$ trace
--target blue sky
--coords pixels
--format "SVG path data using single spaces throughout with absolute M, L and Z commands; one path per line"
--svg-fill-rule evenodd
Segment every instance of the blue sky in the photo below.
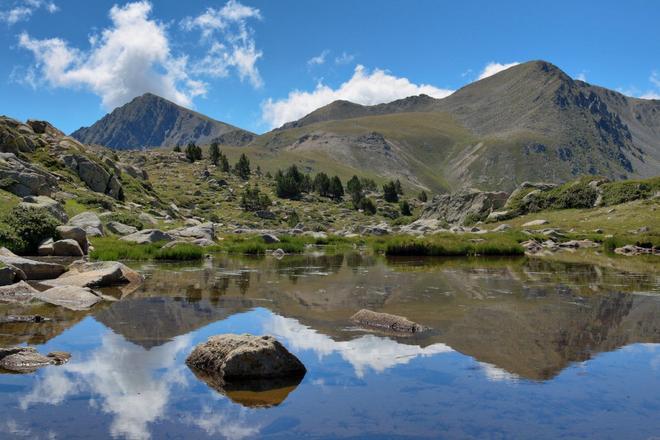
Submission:
M 660 99 L 660 1 L 531 2 L 527 1 L 382 1 L 360 0 L 306 1 L 300 0 L 158 1 L 122 2 L 98 0 L 0 0 L 0 113 L 20 119 L 35 118 L 48 120 L 67 132 L 91 124 L 113 108 L 149 90 L 215 118 L 261 133 L 338 98 L 368 104 L 384 102 L 411 94 L 426 93 L 440 97 L 476 79 L 512 63 L 542 58 L 555 64 L 571 75 L 634 96 Z

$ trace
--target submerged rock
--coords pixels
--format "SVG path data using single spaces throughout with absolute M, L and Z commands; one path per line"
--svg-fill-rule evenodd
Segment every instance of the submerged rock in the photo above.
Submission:
M 67 285 L 55 287 L 41 292 L 34 293 L 32 297 L 47 303 L 63 307 L 72 310 L 86 310 L 103 300 L 89 288 Z
M 40 368 L 50 365 L 60 365 L 68 362 L 71 356 L 69 353 L 59 352 L 52 352 L 45 356 L 37 352 L 36 348 L 30 347 L 19 347 L 0 348 L 0 369 L 23 373 L 28 373 L 33 372 Z
M 224 386 L 228 383 L 244 380 L 281 378 L 286 377 L 302 377 L 306 372 L 305 366 L 278 341 L 273 336 L 261 336 L 229 334 L 211 336 L 207 341 L 197 346 L 187 358 L 186 363 L 192 369 L 201 371 L 208 375 L 212 375 L 217 383 Z
M 39 323 L 51 321 L 51 319 L 40 315 L 6 315 L 4 316 L 0 316 L 0 324 L 25 323 Z
M 418 333 L 427 330 L 426 328 L 401 316 L 393 315 L 385 313 L 380 313 L 365 309 L 362 309 L 349 318 L 354 322 L 363 326 L 374 327 L 400 333 Z

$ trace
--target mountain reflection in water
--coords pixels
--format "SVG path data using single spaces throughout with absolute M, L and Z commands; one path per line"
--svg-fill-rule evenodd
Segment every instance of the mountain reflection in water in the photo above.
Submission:
M 49 431 L 59 437 L 172 438 L 222 437 L 229 438 L 312 436 L 425 436 L 483 437 L 484 432 L 531 438 L 543 424 L 545 436 L 595 436 L 599 432 L 636 439 L 659 432 L 660 424 L 653 416 L 660 408 L 658 373 L 660 362 L 660 278 L 654 273 L 629 273 L 583 264 L 563 264 L 532 260 L 391 260 L 351 255 L 286 257 L 282 260 L 219 258 L 194 266 L 163 264 L 137 267 L 148 276 L 144 286 L 121 301 L 105 303 L 89 312 L 65 312 L 53 306 L 35 306 L 40 314 L 55 318 L 51 323 L 2 325 L 0 336 L 3 346 L 27 342 L 74 353 L 71 363 L 25 376 L 0 376 L 0 407 L 7 417 L 0 425 L 0 435 L 48 437 Z M 225 389 L 199 379 L 183 363 L 194 345 L 217 333 L 274 334 L 309 368 L 302 383 L 263 384 L 247 389 Z M 355 327 L 348 318 L 361 307 L 401 315 L 433 329 L 431 333 L 404 337 L 374 333 Z M 0 306 L 0 313 L 20 313 L 16 306 Z M 616 404 L 625 393 L 627 405 Z M 550 387 L 533 387 L 538 380 Z

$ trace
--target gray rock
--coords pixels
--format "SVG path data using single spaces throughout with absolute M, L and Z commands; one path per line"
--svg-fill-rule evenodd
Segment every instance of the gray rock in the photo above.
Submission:
M 62 159 L 67 167 L 76 173 L 85 184 L 93 191 L 106 194 L 118 200 L 123 199 L 123 189 L 117 178 L 114 174 L 110 174 L 104 167 L 86 157 L 81 155 L 74 154 L 62 156 Z
M 44 302 L 63 307 L 72 310 L 86 310 L 103 299 L 88 288 L 70 285 L 62 285 L 40 292 L 34 293 L 33 297 Z
M 354 322 L 362 326 L 373 327 L 399 333 L 418 333 L 427 329 L 422 326 L 413 322 L 404 317 L 383 313 L 376 312 L 366 309 L 362 309 L 349 318 Z
M 58 181 L 56 177 L 47 171 L 35 164 L 27 162 L 17 158 L 13 153 L 0 153 L 0 181 L 5 182 L 3 188 L 5 190 L 21 197 L 32 195 L 39 195 L 48 196 L 54 191 L 59 189 Z
M 550 222 L 544 219 L 536 219 L 538 220 L 533 220 L 525 223 L 521 226 L 525 227 L 540 226 L 548 224 Z
M 0 287 L 0 303 L 26 303 L 32 301 L 37 290 L 24 281 L 20 281 L 10 285 Z
M 433 198 L 426 206 L 419 219 L 436 219 L 451 224 L 463 224 L 468 219 L 486 219 L 491 212 L 496 211 L 503 207 L 509 195 L 504 192 L 487 192 L 471 189 L 452 194 L 438 195 Z
M 72 239 L 66 239 L 62 240 L 59 240 L 53 243 L 53 256 L 64 256 L 83 257 L 84 253 L 81 248 L 77 241 Z
M 266 210 L 259 210 L 255 212 L 256 216 L 262 219 L 267 219 L 272 220 L 276 219 L 276 215 L 272 211 Z
M 172 230 L 167 232 L 168 234 L 182 238 L 200 239 L 202 238 L 210 240 L 214 240 L 215 236 L 215 228 L 213 223 L 208 222 L 202 224 L 181 229 Z
M 279 259 L 283 258 L 286 254 L 281 248 L 277 248 L 279 249 L 274 250 L 271 255 L 276 258 Z
M 507 210 L 503 210 L 501 211 L 494 211 L 490 213 L 486 219 L 486 221 L 491 222 L 498 222 L 504 220 L 506 220 L 513 217 L 513 213 L 511 211 Z
M 50 365 L 60 365 L 66 363 L 71 358 L 70 354 L 62 352 L 52 352 L 45 356 L 38 353 L 36 349 L 32 347 L 25 347 L 20 346 L 16 347 L 0 348 L 0 368 L 3 369 L 20 373 L 28 373 L 33 372 L 40 368 Z
M 117 235 L 123 236 L 132 234 L 138 232 L 137 228 L 119 222 L 111 221 L 106 224 L 107 229 L 111 232 Z
M 25 278 L 24 273 L 15 267 L 5 266 L 0 265 L 0 282 L 0 286 L 10 285 L 19 281 Z
M 155 226 L 159 223 L 158 222 L 156 218 L 150 214 L 145 212 L 143 212 L 138 215 L 138 219 L 146 225 Z
M 88 248 L 88 242 L 87 235 L 86 231 L 82 228 L 77 226 L 57 226 L 57 231 L 62 239 L 68 239 L 75 240 L 78 244 L 84 254 L 87 254 Z
M 27 208 L 43 209 L 47 211 L 54 217 L 61 222 L 64 223 L 68 221 L 68 216 L 65 211 L 63 205 L 48 196 L 25 196 L 19 206 Z
M 512 228 L 510 225 L 506 224 L 502 224 L 493 229 L 493 232 L 501 232 L 506 231 L 512 229 Z
M 0 324 L 23 323 L 41 323 L 45 322 L 52 321 L 51 319 L 40 315 L 6 315 L 4 316 L 0 316 Z
M 124 284 L 141 284 L 144 278 L 137 272 L 118 262 L 100 262 L 88 263 L 81 260 L 73 263 L 69 266 L 69 270 L 58 278 L 44 281 L 40 284 L 53 287 L 58 286 L 101 287 L 106 287 Z
M 65 270 L 63 265 L 32 260 L 20 257 L 14 254 L 6 248 L 0 248 L 0 261 L 6 265 L 19 269 L 23 272 L 28 280 L 38 280 L 55 278 L 62 274 Z
M 45 240 L 39 245 L 38 250 L 38 255 L 41 256 L 52 256 L 54 252 L 53 245 L 54 242 L 52 238 L 50 238 Z
M 278 243 L 280 242 L 280 239 L 274 235 L 272 234 L 265 233 L 261 235 L 262 240 L 267 244 Z
M 145 229 L 123 237 L 122 236 L 121 240 L 135 243 L 140 244 L 146 244 L 160 242 L 169 242 L 174 240 L 174 237 L 168 233 L 162 231 L 157 229 Z
M 284 377 L 301 377 L 307 372 L 304 365 L 280 343 L 273 336 L 262 336 L 227 334 L 210 337 L 206 342 L 196 346 L 185 362 L 192 370 L 199 370 L 217 377 L 219 381 L 226 382 L 254 379 L 262 379 Z
M 102 236 L 104 231 L 103 229 L 103 225 L 99 216 L 95 213 L 90 211 L 86 211 L 71 218 L 68 223 L 69 226 L 75 226 L 80 228 L 84 230 L 87 234 L 87 236 Z

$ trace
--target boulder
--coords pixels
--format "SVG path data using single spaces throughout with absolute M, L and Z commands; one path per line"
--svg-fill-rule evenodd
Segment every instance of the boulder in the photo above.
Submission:
M 229 334 L 211 336 L 207 341 L 197 346 L 187 358 L 186 363 L 191 369 L 201 371 L 214 376 L 221 383 L 235 382 L 243 380 L 258 379 L 269 379 L 281 377 L 303 377 L 306 372 L 305 366 L 278 341 L 273 336 L 261 336 Z
M 402 233 L 419 235 L 417 234 L 425 234 L 437 232 L 443 230 L 444 223 L 437 219 L 428 218 L 430 219 L 419 219 L 409 224 L 402 227 L 401 230 Z
M 103 299 L 87 287 L 81 287 L 73 285 L 63 285 L 54 287 L 41 292 L 38 291 L 32 295 L 37 299 L 47 303 L 63 307 L 72 310 L 86 310 Z
M 106 226 L 109 231 L 117 235 L 123 236 L 132 234 L 137 232 L 139 230 L 136 228 L 119 222 L 111 221 Z
M 361 309 L 350 318 L 350 320 L 362 326 L 373 327 L 399 333 L 418 333 L 427 330 L 426 328 L 403 317 L 385 313 L 380 313 L 365 309 Z
M 60 365 L 66 363 L 70 358 L 70 354 L 62 352 L 52 352 L 45 356 L 38 353 L 36 349 L 32 347 L 17 346 L 15 347 L 0 348 L 0 369 L 21 373 L 31 373 L 42 367 L 50 365 Z
M 20 269 L 28 280 L 38 280 L 55 278 L 65 272 L 65 267 L 59 264 L 50 263 L 32 260 L 20 257 L 14 254 L 6 248 L 0 248 L 0 262 L 4 263 L 5 265 Z
M 99 216 L 95 213 L 90 211 L 86 211 L 71 218 L 68 223 L 68 226 L 73 226 L 78 227 L 82 229 L 86 232 L 87 236 L 103 236 L 103 225 Z
M 453 224 L 463 224 L 468 220 L 474 221 L 486 219 L 491 212 L 496 211 L 503 207 L 509 195 L 504 192 L 486 192 L 473 189 L 463 191 L 451 194 L 437 195 L 427 204 L 419 218 L 422 219 L 436 219 L 442 222 Z
M 66 239 L 60 240 L 54 242 L 52 246 L 54 256 L 62 256 L 83 257 L 84 253 L 77 241 L 72 239 Z
M 513 217 L 514 215 L 515 214 L 511 211 L 507 210 L 504 210 L 500 211 L 494 211 L 489 214 L 486 219 L 487 222 L 498 222 L 503 220 L 507 220 Z
M 274 250 L 271 255 L 276 258 L 279 259 L 283 258 L 286 254 L 281 248 L 277 248 L 279 249 Z
M 39 292 L 23 280 L 18 282 L 10 285 L 0 287 L 0 303 L 26 303 L 32 301 L 34 298 L 34 294 Z
M 65 137 L 66 135 L 61 131 L 48 122 L 39 120 L 29 120 L 25 123 L 31 127 L 35 134 L 46 134 L 56 138 Z
M 0 286 L 4 286 L 12 284 L 24 279 L 25 279 L 25 274 L 21 270 L 14 267 L 6 266 L 4 264 L 0 264 Z
M 25 323 L 40 323 L 52 321 L 52 319 L 39 315 L 5 315 L 0 317 L 0 324 Z
M 360 230 L 361 234 L 366 235 L 374 235 L 381 236 L 390 234 L 392 231 L 390 227 L 387 223 L 380 223 L 382 224 L 374 225 L 360 226 Z
M 83 182 L 93 191 L 108 195 L 118 200 L 123 200 L 123 189 L 116 176 L 108 172 L 104 167 L 84 156 L 76 154 L 62 156 L 62 158 L 66 166 L 78 175 Z
M 526 227 L 540 226 L 548 224 L 550 222 L 544 219 L 536 219 L 538 220 L 533 220 L 525 223 L 521 226 Z
M 280 241 L 280 239 L 276 236 L 272 234 L 266 233 L 265 233 L 261 235 L 262 240 L 267 244 L 279 243 Z
M 144 212 L 143 212 L 138 215 L 138 219 L 145 224 L 152 226 L 156 226 L 158 223 L 157 219 L 152 215 L 148 213 Z
M 25 196 L 19 206 L 27 208 L 43 209 L 47 211 L 60 222 L 65 223 L 68 221 L 68 216 L 65 211 L 63 205 L 48 196 Z
M 122 236 L 121 240 L 135 243 L 140 244 L 146 244 L 160 242 L 169 242 L 174 240 L 174 237 L 168 233 L 162 231 L 157 229 L 145 229 L 123 237 Z
M 215 236 L 215 228 L 213 223 L 209 222 L 198 225 L 185 228 L 168 231 L 169 234 L 182 238 L 199 239 L 203 238 L 210 240 L 214 240 Z
M 53 246 L 54 242 L 52 238 L 50 238 L 45 240 L 39 245 L 38 250 L 38 255 L 41 256 L 52 256 L 54 252 Z
M 257 210 L 259 211 L 255 211 L 255 215 L 261 219 L 274 220 L 276 219 L 276 214 L 271 211 L 267 210 Z
M 71 264 L 68 271 L 60 277 L 42 282 L 40 284 L 53 287 L 58 286 L 101 287 L 106 287 L 124 284 L 129 284 L 133 283 L 138 284 L 142 283 L 144 279 L 139 273 L 118 262 L 98 262 L 90 263 L 80 260 Z
M 82 228 L 77 226 L 57 226 L 57 231 L 62 239 L 66 239 L 75 240 L 84 254 L 87 254 L 89 244 L 87 239 L 87 235 L 86 231 Z
M 509 230 L 513 228 L 509 225 L 507 224 L 502 224 L 493 229 L 493 232 L 503 232 Z
M 48 196 L 54 191 L 59 189 L 57 177 L 35 164 L 27 162 L 17 158 L 13 153 L 0 153 L 0 182 L 2 182 L 2 189 L 21 197 L 33 195 L 39 195 Z

